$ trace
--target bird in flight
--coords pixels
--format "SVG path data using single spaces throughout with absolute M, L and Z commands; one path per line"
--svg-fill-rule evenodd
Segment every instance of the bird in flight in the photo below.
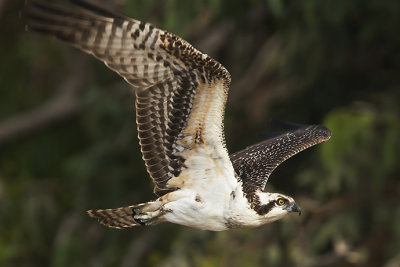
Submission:
M 169 222 L 200 229 L 218 231 L 236 228 L 247 228 L 256 227 L 279 219 L 292 212 L 301 212 L 300 208 L 292 197 L 278 193 L 265 192 L 264 188 L 272 171 L 286 159 L 307 148 L 330 139 L 331 133 L 325 126 L 317 125 L 300 127 L 242 150 L 229 156 L 225 143 L 223 128 L 224 111 L 231 79 L 229 72 L 218 62 L 197 50 L 187 42 L 174 34 L 157 28 L 150 24 L 132 19 L 81 0 L 73 0 L 75 8 L 69 8 L 44 2 L 33 1 L 27 13 L 27 29 L 53 36 L 98 58 L 135 88 L 136 122 L 142 155 L 148 172 L 155 185 L 154 189 L 157 199 L 148 202 L 114 209 L 95 209 L 87 211 L 89 215 L 108 227 L 125 228 Z

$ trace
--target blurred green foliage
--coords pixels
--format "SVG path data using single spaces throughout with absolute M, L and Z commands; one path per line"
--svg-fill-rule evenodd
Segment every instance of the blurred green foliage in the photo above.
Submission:
M 86 216 L 85 211 L 90 208 L 109 208 L 133 204 L 153 198 L 151 181 L 146 173 L 138 145 L 132 91 L 120 78 L 94 59 L 55 40 L 24 31 L 24 22 L 17 16 L 24 7 L 23 1 L 6 0 L 0 3 L 1 40 L 0 91 L 0 266 L 328 266 L 400 266 L 400 137 L 400 34 L 400 2 L 395 0 L 321 1 L 316 0 L 300 1 L 276 0 L 229 1 L 219 0 L 198 1 L 158 0 L 101 1 L 104 5 L 138 19 L 148 21 L 183 37 L 214 57 L 228 68 L 233 78 L 231 96 L 228 101 L 225 127 L 228 147 L 233 152 L 260 140 L 259 134 L 269 129 L 269 119 L 273 117 L 307 124 L 323 123 L 333 132 L 331 140 L 284 163 L 271 177 L 267 190 L 285 192 L 293 196 L 305 211 L 301 217 L 290 216 L 281 221 L 255 229 L 237 230 L 218 233 L 196 230 L 169 224 L 121 231 L 104 228 Z M 62 86 L 82 73 L 84 78 L 77 84 L 82 88 L 73 99 L 80 107 L 73 112 L 17 134 L 2 142 L 1 133 L 24 113 L 26 124 L 33 115 L 62 91 Z M 210 37 L 212 33 L 225 37 L 218 41 Z

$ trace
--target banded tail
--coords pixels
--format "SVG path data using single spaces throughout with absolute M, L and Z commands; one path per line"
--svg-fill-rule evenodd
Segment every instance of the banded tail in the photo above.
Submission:
M 163 216 L 162 208 L 160 203 L 156 201 L 129 206 L 112 209 L 106 209 L 88 210 L 87 212 L 89 216 L 98 220 L 102 224 L 108 227 L 122 229 L 145 225 L 153 225 L 164 221 Z

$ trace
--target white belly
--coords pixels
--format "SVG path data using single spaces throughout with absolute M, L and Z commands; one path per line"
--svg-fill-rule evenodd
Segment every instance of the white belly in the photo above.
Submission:
M 249 211 L 249 206 L 247 200 L 244 196 L 242 190 L 242 186 L 236 177 L 226 149 L 220 143 L 221 133 L 212 127 L 212 122 L 209 127 L 203 127 L 204 131 L 214 131 L 205 133 L 203 144 L 193 144 L 193 137 L 189 134 L 177 142 L 178 151 L 183 150 L 178 155 L 185 159 L 184 165 L 186 166 L 178 176 L 173 178 L 168 181 L 167 186 L 171 188 L 179 188 L 179 189 L 161 197 L 163 208 L 165 212 L 164 217 L 167 221 L 195 228 L 219 231 L 228 229 L 232 227 L 232 221 L 240 225 L 244 221 L 248 219 L 252 222 L 254 210 Z M 211 119 L 216 116 L 210 116 Z M 211 144 L 219 144 L 215 146 Z M 191 149 L 183 149 L 189 147 Z
M 235 228 L 248 228 L 260 226 L 265 223 L 262 219 L 255 211 L 250 208 L 246 198 L 242 195 L 241 184 L 234 191 L 221 185 L 220 185 L 219 189 L 213 197 L 207 192 L 200 192 L 184 189 L 167 194 L 177 199 L 164 205 L 166 212 L 164 217 L 167 221 L 178 224 L 205 230 L 220 231 Z
M 238 182 L 234 175 L 234 172 L 231 164 L 227 164 L 226 159 L 218 158 L 210 156 L 210 151 L 202 151 L 196 150 L 194 154 L 188 156 L 184 164 L 188 167 L 177 177 L 172 179 L 168 182 L 168 186 L 180 188 L 179 190 L 169 193 L 163 197 L 164 206 L 164 210 L 166 210 L 165 219 L 170 222 L 197 228 L 217 231 L 226 230 L 225 219 L 225 214 L 230 204 L 231 192 L 237 188 Z
M 186 188 L 181 189 L 168 194 L 168 199 L 172 200 L 164 205 L 164 210 L 166 210 L 165 219 L 170 222 L 200 229 L 217 231 L 226 230 L 225 214 L 229 206 L 232 189 L 231 187 L 226 185 L 221 178 L 208 178 L 208 180 L 205 184 L 193 187 L 192 189 Z
M 222 178 L 209 179 L 213 181 L 203 186 L 199 186 L 195 189 L 184 188 L 170 193 L 165 196 L 168 200 L 164 202 L 164 210 L 166 211 L 164 218 L 169 222 L 205 230 L 220 231 L 235 228 L 247 228 L 256 227 L 266 223 L 262 216 L 258 215 L 250 206 L 242 191 L 242 185 L 236 182 L 235 189 L 225 183 Z

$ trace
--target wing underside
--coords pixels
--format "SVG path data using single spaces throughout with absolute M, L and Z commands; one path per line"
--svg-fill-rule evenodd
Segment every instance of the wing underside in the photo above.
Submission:
M 131 19 L 111 12 L 84 1 L 74 0 L 73 3 L 77 5 L 72 9 L 44 2 L 32 1 L 27 16 L 29 29 L 55 37 L 95 56 L 136 88 L 136 115 L 139 139 L 144 160 L 148 171 L 155 184 L 155 194 L 160 195 L 174 189 L 168 187 L 167 182 L 172 178 L 178 176 L 184 166 L 183 150 L 189 150 L 197 143 L 217 148 L 228 157 L 224 145 L 224 139 L 222 131 L 222 122 L 227 93 L 230 83 L 230 75 L 221 64 L 195 49 L 188 43 L 175 35 L 157 28 L 150 24 Z M 205 96 L 217 97 L 220 101 L 208 100 Z M 201 116 L 208 113 L 212 118 Z M 217 131 L 207 131 L 207 129 L 217 129 Z M 184 144 L 182 140 L 191 140 Z

